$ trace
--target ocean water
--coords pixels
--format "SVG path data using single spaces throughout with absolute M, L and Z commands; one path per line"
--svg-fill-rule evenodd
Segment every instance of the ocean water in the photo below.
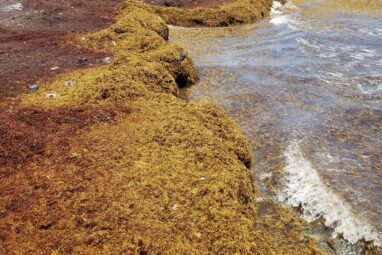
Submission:
M 341 235 L 349 244 L 362 240 L 372 241 L 377 245 L 382 246 L 382 2 L 378 0 L 336 0 L 312 0 L 308 1 L 296 0 L 283 5 L 274 3 L 270 17 L 256 24 L 230 28 L 197 29 L 171 28 L 171 38 L 188 50 L 200 71 L 201 82 L 189 91 L 188 98 L 192 101 L 213 103 L 219 105 L 235 118 L 251 142 L 255 159 L 254 169 L 262 197 L 268 197 L 292 207 L 298 207 L 301 211 L 301 216 L 310 221 L 322 219 L 325 224 L 333 229 L 333 236 Z

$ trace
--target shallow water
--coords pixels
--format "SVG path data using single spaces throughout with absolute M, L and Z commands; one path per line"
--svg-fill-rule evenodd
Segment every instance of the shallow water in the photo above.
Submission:
M 335 229 L 334 235 L 341 234 L 350 244 L 362 239 L 374 241 L 378 246 L 382 244 L 382 70 L 382 1 L 361 1 L 341 0 L 303 1 L 299 0 L 282 6 L 275 2 L 270 18 L 253 25 L 231 28 L 195 29 L 171 28 L 172 38 L 188 50 L 200 71 L 201 82 L 190 91 L 188 96 L 191 101 L 214 103 L 222 107 L 236 119 L 252 142 L 255 159 L 254 167 L 263 198 L 269 196 L 290 206 L 301 208 L 303 217 L 310 222 L 322 217 L 327 225 Z

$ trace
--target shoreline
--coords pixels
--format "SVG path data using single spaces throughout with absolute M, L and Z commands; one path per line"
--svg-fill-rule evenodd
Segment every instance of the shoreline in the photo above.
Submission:
M 85 254 L 101 252 L 111 254 L 185 253 L 256 254 L 290 253 L 297 254 L 321 254 L 314 242 L 304 235 L 304 223 L 283 207 L 278 219 L 268 219 L 263 229 L 252 228 L 257 218 L 256 190 L 249 169 L 253 161 L 248 142 L 233 120 L 215 106 L 185 102 L 179 98 L 179 90 L 196 84 L 198 76 L 192 60 L 182 48 L 168 41 L 168 23 L 216 26 L 251 22 L 268 14 L 252 13 L 253 9 L 248 8 L 249 17 L 238 15 L 223 22 L 216 19 L 217 9 L 197 9 L 205 19 L 194 22 L 181 13 L 195 14 L 195 10 L 161 9 L 134 1 L 128 1 L 128 6 L 123 7 L 114 24 L 102 30 L 79 36 L 67 42 L 74 47 L 114 55 L 109 64 L 66 72 L 47 83 L 41 83 L 37 92 L 20 95 L 9 105 L 1 103 L 1 116 L 7 120 L 0 128 L 2 136 L 1 186 L 0 237 L 4 253 L 48 252 L 52 254 Z M 254 1 L 240 1 L 227 5 L 228 11 L 240 10 Z M 287 239 L 282 229 L 284 225 L 292 226 L 293 232 Z M 277 226 L 269 231 L 266 224 Z
M 270 151 L 267 157 L 273 157 L 272 146 L 265 145 L 266 140 L 261 140 L 261 134 L 268 131 L 259 128 L 258 122 L 263 116 L 267 116 L 267 112 L 263 111 L 264 115 L 260 113 L 262 105 L 268 105 L 267 101 L 263 102 L 261 97 L 273 95 L 272 90 L 264 93 L 262 89 L 267 83 L 260 80 L 265 77 L 272 77 L 270 71 L 268 76 L 252 70 L 254 74 L 259 74 L 259 85 L 255 79 L 251 80 L 253 87 L 251 91 L 246 90 L 248 82 L 245 78 L 241 81 L 246 85 L 241 85 L 238 81 L 242 70 L 244 78 L 250 75 L 245 70 L 246 65 L 251 65 L 250 60 L 258 54 L 249 54 L 247 62 L 244 54 L 251 44 L 251 39 L 259 37 L 259 41 L 253 43 L 254 47 L 265 45 L 265 39 L 261 37 L 264 29 L 268 27 L 268 19 L 258 24 L 246 26 L 236 29 L 227 28 L 219 29 L 198 29 L 184 33 L 183 28 L 173 27 L 170 34 L 174 41 L 178 43 L 192 54 L 199 70 L 207 69 L 201 72 L 202 80 L 198 87 L 192 88 L 191 97 L 193 102 L 214 103 L 228 112 L 245 131 L 249 139 L 254 139 L 254 134 L 260 133 L 260 141 L 256 138 L 253 145 Z M 337 247 L 336 242 L 347 242 L 340 233 L 332 231 L 324 226 L 324 216 L 317 222 L 313 222 L 309 225 L 312 230 L 312 236 L 325 246 L 319 246 L 325 250 L 341 252 L 341 247 Z M 374 251 L 370 250 L 372 240 L 365 236 L 366 241 L 360 236 L 354 245 L 362 255 L 367 249 L 370 254 L 379 254 L 376 247 Z M 260 174 L 258 186 L 262 187 L 266 183 L 270 185 L 278 180 L 268 174 L 267 167 L 263 179 Z M 277 171 L 285 171 L 285 161 L 280 159 L 281 167 L 272 165 L 275 175 L 279 176 Z M 265 156 L 258 150 L 253 149 L 257 159 Z M 348 238 L 353 228 L 345 228 L 344 236 Z M 273 134 L 269 139 L 272 143 L 277 144 L 277 135 Z M 299 216 L 304 215 L 297 203 L 295 210 Z M 292 194 L 304 194 L 304 190 L 296 190 Z M 262 70 L 258 62 L 254 60 L 256 68 Z M 280 83 L 281 86 L 289 86 L 288 83 Z M 338 234 L 338 238 L 330 238 L 336 233 Z M 321 194 L 314 194 L 314 200 Z M 268 46 L 273 50 L 278 46 Z M 262 47 L 254 52 L 262 52 Z M 242 64 L 234 65 L 242 59 Z M 340 220 L 338 225 L 330 225 L 336 227 L 342 224 Z M 228 61 L 232 55 L 232 64 Z M 308 193 L 310 198 L 314 193 Z M 286 200 L 289 205 L 292 200 Z M 261 96 L 256 96 L 258 91 Z M 217 62 L 223 60 L 229 62 Z M 277 149 L 283 146 L 277 145 Z M 320 200 L 325 201 L 323 196 Z M 256 171 L 261 172 L 262 168 Z M 276 18 L 271 16 L 271 20 Z M 269 100 L 271 105 L 273 100 Z M 275 192 L 280 190 L 275 188 Z M 325 234 L 321 233 L 324 229 Z M 279 151 L 283 153 L 284 149 Z M 305 176 L 309 178 L 309 174 Z M 329 206 L 329 214 L 331 210 Z

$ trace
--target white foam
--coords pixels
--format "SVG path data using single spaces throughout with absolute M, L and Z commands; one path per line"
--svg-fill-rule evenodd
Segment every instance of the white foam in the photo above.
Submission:
M 281 16 L 274 17 L 269 21 L 272 23 L 277 25 L 284 24 L 288 24 L 289 20 L 287 15 L 285 15 Z
M 272 177 L 272 172 L 264 172 L 266 173 L 261 173 L 259 177 L 261 181 L 262 180 L 268 179 Z
M 367 85 L 358 83 L 357 86 L 359 90 L 360 90 L 362 94 L 370 96 L 378 95 L 382 93 L 382 84 L 377 84 Z
M 282 13 L 282 9 L 283 5 L 279 2 L 277 1 L 273 1 L 273 2 L 270 13 L 271 18 L 270 22 L 274 24 L 283 24 L 287 23 L 286 18 L 286 16 L 281 15 Z
M 283 188 L 278 193 L 277 198 L 281 201 L 292 207 L 297 207 L 301 205 L 303 210 L 303 217 L 310 222 L 316 220 L 322 216 L 326 225 L 334 229 L 334 236 L 340 234 L 351 243 L 354 243 L 361 239 L 368 241 L 374 241 L 375 244 L 381 246 L 382 242 L 381 234 L 379 233 L 365 220 L 357 218 L 353 215 L 349 206 L 336 194 L 324 184 L 319 175 L 308 160 L 304 157 L 298 141 L 292 141 L 289 145 L 285 152 L 286 162 L 284 182 Z
M 18 11 L 23 9 L 23 7 L 22 3 L 17 3 L 9 5 L 8 5 L 1 9 L 4 11 L 9 12 L 14 11 Z
M 271 9 L 270 16 L 271 18 L 269 22 L 275 25 L 279 25 L 286 24 L 289 28 L 293 30 L 297 30 L 297 29 L 293 24 L 294 22 L 291 15 L 291 14 L 288 13 L 292 10 L 298 9 L 299 8 L 293 5 L 293 4 L 289 2 L 284 5 L 277 1 L 274 1 Z
M 282 3 L 277 1 L 274 1 L 272 5 L 271 12 L 274 11 L 272 12 L 280 10 L 282 7 Z

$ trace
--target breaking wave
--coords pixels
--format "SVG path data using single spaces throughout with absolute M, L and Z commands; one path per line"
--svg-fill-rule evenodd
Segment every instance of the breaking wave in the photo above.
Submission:
M 288 146 L 285 152 L 286 163 L 284 181 L 283 186 L 277 196 L 278 200 L 285 203 L 290 207 L 302 207 L 303 216 L 307 221 L 312 222 L 322 217 L 326 226 L 333 228 L 335 237 L 340 234 L 348 241 L 353 244 L 359 240 L 374 241 L 374 244 L 381 246 L 382 242 L 381 235 L 367 222 L 362 219 L 356 217 L 352 214 L 351 209 L 341 198 L 325 185 L 318 173 L 309 161 L 305 158 L 297 141 L 293 141 Z

